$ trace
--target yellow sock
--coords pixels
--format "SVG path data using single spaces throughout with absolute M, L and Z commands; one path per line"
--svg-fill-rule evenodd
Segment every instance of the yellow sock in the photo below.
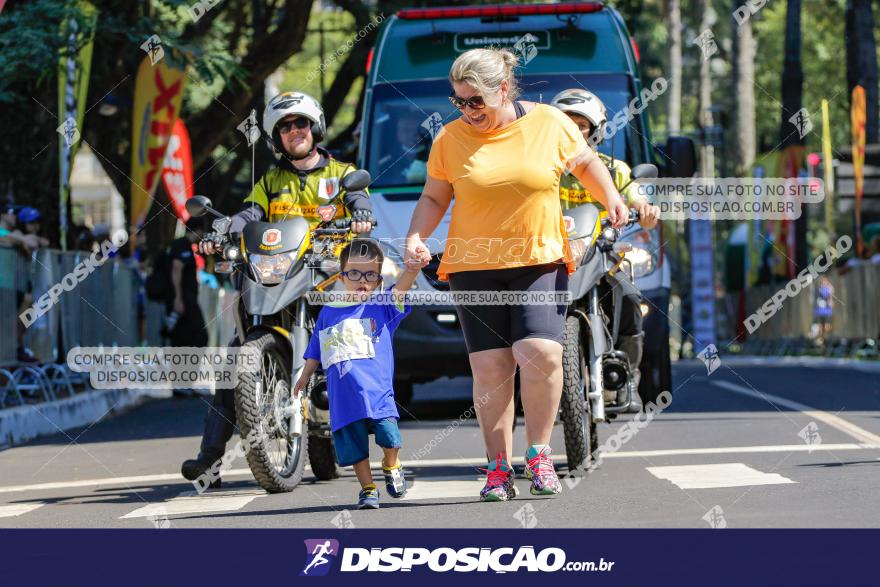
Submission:
M 376 484 L 374 483 L 368 483 L 370 484 L 363 485 L 362 488 L 364 490 L 376 490 Z
M 394 469 L 401 468 L 401 464 L 399 460 L 399 458 L 394 466 L 388 466 L 384 464 L 384 460 L 382 466 L 383 470 L 390 470 Z

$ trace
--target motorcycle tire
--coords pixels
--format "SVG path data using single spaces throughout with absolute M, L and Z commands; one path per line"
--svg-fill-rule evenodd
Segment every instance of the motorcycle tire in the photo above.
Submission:
M 311 436 L 308 445 L 308 453 L 310 466 L 315 477 L 319 480 L 325 481 L 334 479 L 339 477 L 336 461 L 332 438 L 331 437 Z
M 257 372 L 240 372 L 235 392 L 236 415 L 241 437 L 249 438 L 252 432 L 258 437 L 246 452 L 246 460 L 258 484 L 269 493 L 291 492 L 303 478 L 309 441 L 304 422 L 300 436 L 293 436 L 290 432 L 290 419 L 279 417 L 279 411 L 289 405 L 292 386 L 290 367 L 291 363 L 288 344 L 274 333 L 253 333 L 247 337 L 244 345 L 261 357 L 261 369 Z
M 598 444 L 597 426 L 592 420 L 592 412 L 591 405 L 587 397 L 587 390 L 589 375 L 583 350 L 584 338 L 581 334 L 582 321 L 576 316 L 568 316 L 565 325 L 563 347 L 563 385 L 560 410 L 563 427 L 568 467 L 569 471 L 587 468 L 591 457 Z
M 646 353 L 640 366 L 641 375 L 639 387 L 639 393 L 644 406 L 650 403 L 657 404 L 658 397 L 664 391 L 672 391 L 671 362 L 671 353 L 667 335 L 658 353 L 654 354 Z

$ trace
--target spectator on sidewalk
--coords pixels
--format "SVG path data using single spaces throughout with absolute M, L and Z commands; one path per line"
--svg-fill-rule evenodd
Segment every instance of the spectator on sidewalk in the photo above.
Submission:
M 0 246 L 15 248 L 20 255 L 30 258 L 33 251 L 40 245 L 35 237 L 23 234 L 17 227 L 19 208 L 13 205 L 4 206 L 0 215 Z M 30 279 L 21 279 L 22 275 L 16 268 L 16 261 L 10 260 L 11 266 L 3 271 L 3 279 L 0 283 L 0 287 L 16 290 L 16 303 L 19 315 L 32 305 L 32 300 Z M 17 324 L 16 340 L 17 344 L 17 359 L 21 362 L 37 362 L 33 352 L 24 344 L 25 324 L 20 320 L 16 320 Z
M 817 341 L 820 344 L 824 345 L 826 340 L 832 329 L 833 301 L 834 290 L 833 286 L 828 278 L 823 276 L 819 280 L 818 286 L 816 291 L 815 314 L 816 323 L 819 327 Z
M 172 243 L 169 252 L 171 263 L 171 281 L 172 287 L 171 296 L 167 304 L 167 310 L 173 324 L 168 327 L 171 346 L 205 346 L 208 340 L 203 316 L 198 301 L 197 265 L 194 250 L 194 244 L 200 241 L 204 233 L 202 218 L 191 217 L 186 223 L 186 234 Z
M 22 231 L 26 237 L 29 237 L 36 245 L 33 249 L 40 248 L 46 248 L 50 244 L 48 239 L 40 235 L 42 216 L 38 210 L 32 207 L 24 207 L 18 213 L 17 218 L 22 227 Z

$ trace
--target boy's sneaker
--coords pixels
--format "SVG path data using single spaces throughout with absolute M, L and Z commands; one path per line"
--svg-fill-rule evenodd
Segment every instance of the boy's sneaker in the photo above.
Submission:
M 371 484 L 364 487 L 359 494 L 358 509 L 379 509 L 379 493 L 375 485 Z
M 526 453 L 525 476 L 532 481 L 530 491 L 531 495 L 554 495 L 561 492 L 561 484 L 555 470 L 551 455 L 553 451 L 548 445 L 532 445 Z
M 490 463 L 487 469 L 481 469 L 487 473 L 487 480 L 486 484 L 480 493 L 480 497 L 481 501 L 491 502 L 498 501 L 506 501 L 514 498 L 517 494 L 516 488 L 514 482 L 515 477 L 513 468 L 504 460 L 503 461 L 500 452 L 494 463 Z
M 399 461 L 395 467 L 382 467 L 384 475 L 386 490 L 391 497 L 400 498 L 406 494 L 407 490 L 407 484 L 404 472 Z

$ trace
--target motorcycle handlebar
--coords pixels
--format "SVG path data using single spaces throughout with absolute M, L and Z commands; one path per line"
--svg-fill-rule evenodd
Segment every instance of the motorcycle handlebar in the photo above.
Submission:
M 640 220 L 640 215 L 638 211 L 639 210 L 631 209 L 629 211 L 629 216 L 626 224 L 628 225 L 636 223 Z M 604 228 L 611 226 L 611 221 L 607 216 L 601 220 L 601 226 Z

